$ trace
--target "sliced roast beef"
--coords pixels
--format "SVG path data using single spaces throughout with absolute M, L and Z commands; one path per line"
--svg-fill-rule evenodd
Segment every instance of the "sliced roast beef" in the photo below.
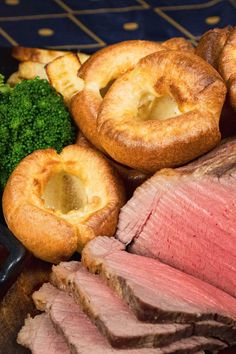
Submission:
M 101 335 L 96 326 L 93 324 L 82 310 L 80 306 L 76 304 L 71 296 L 55 288 L 47 282 L 39 291 L 35 292 L 33 297 L 35 304 L 38 309 L 47 311 L 54 325 L 59 333 L 64 335 L 72 353 L 86 354 L 90 353 L 103 354 L 117 353 L 126 354 L 146 354 L 159 353 L 158 349 L 130 349 L 119 350 L 112 347 L 103 335 Z M 206 344 L 209 345 L 224 346 L 223 342 L 214 342 L 210 337 Z M 202 342 L 205 342 L 201 339 L 206 337 L 200 337 Z
M 67 291 L 72 293 L 76 302 L 80 304 L 83 310 L 97 326 L 108 339 L 112 346 L 120 348 L 157 347 L 163 346 L 185 337 L 191 336 L 193 332 L 193 326 L 185 324 L 150 324 L 139 321 L 126 303 L 119 298 L 103 281 L 99 276 L 91 274 L 83 267 L 81 263 L 77 262 L 77 271 L 73 272 L 70 268 L 75 268 L 74 262 L 67 262 L 53 267 L 52 280 L 53 284 L 62 289 L 67 288 Z M 209 336 L 213 336 L 211 333 Z
M 108 339 L 112 346 L 119 347 L 157 347 L 165 345 L 182 338 L 193 335 L 218 338 L 226 342 L 230 345 L 236 343 L 236 328 L 213 320 L 199 321 L 189 325 L 183 325 L 174 323 L 170 324 L 151 324 L 138 321 L 136 317 L 124 301 L 121 300 L 104 282 L 98 275 L 93 275 L 84 268 L 80 262 L 64 262 L 57 266 L 53 266 L 53 271 L 51 276 L 51 280 L 55 286 L 72 294 L 76 302 L 80 304 L 84 311 Z M 39 309 L 40 303 L 40 296 L 38 295 L 38 302 L 37 306 Z M 126 324 L 124 328 L 123 323 Z
M 100 333 L 80 308 L 69 295 L 59 290 L 56 292 L 51 290 L 52 285 L 46 283 L 34 296 L 34 300 L 37 307 L 37 294 L 39 294 L 40 300 L 40 307 L 42 310 L 42 304 L 46 305 L 44 310 L 48 311 L 50 318 L 59 332 L 63 333 L 72 353 L 89 354 L 87 353 L 105 354 L 122 353 L 133 354 L 166 354 L 173 353 L 180 354 L 195 353 L 200 350 L 219 350 L 225 348 L 226 344 L 223 342 L 213 338 L 199 337 L 192 336 L 192 337 L 182 339 L 162 348 L 116 349 L 111 347 L 107 340 Z M 53 299 L 52 293 L 56 297 Z M 50 302 L 46 302 L 48 298 Z
M 38 315 L 33 318 L 29 317 L 25 319 L 25 324 L 20 331 L 17 338 L 17 342 L 22 345 L 31 350 L 35 354 L 69 354 L 70 352 L 69 348 L 63 336 L 57 333 L 48 315 L 44 313 L 45 314 Z
M 105 237 L 98 237 L 87 244 L 83 251 L 82 258 L 84 265 L 88 267 L 91 272 L 96 273 L 100 273 L 110 286 L 122 297 L 127 301 L 137 315 L 139 319 L 155 322 L 166 321 L 171 321 L 183 323 L 207 319 L 216 319 L 225 323 L 235 323 L 236 319 L 236 299 L 221 290 L 216 288 L 209 284 L 189 275 L 167 265 L 155 259 L 145 257 L 125 252 L 125 245 L 113 238 Z
M 223 290 L 236 297 L 236 166 L 236 137 L 221 144 L 218 148 L 194 162 L 184 167 L 176 169 L 165 169 L 157 173 L 138 188 L 133 196 L 121 210 L 118 226 L 117 238 L 128 246 L 130 252 L 158 259 L 168 264 L 203 280 Z

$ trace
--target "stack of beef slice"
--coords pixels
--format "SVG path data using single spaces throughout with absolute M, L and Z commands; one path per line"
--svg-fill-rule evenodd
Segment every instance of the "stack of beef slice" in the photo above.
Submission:
M 90 353 L 94 354 L 121 353 L 155 353 L 159 354 L 170 353 L 182 354 L 201 353 L 205 350 L 215 352 L 236 343 L 236 244 L 235 240 L 236 162 L 236 139 L 228 141 L 204 157 L 182 168 L 162 170 L 138 188 L 130 201 L 124 206 L 120 216 L 117 238 L 98 237 L 87 244 L 82 253 L 82 262 L 65 262 L 53 267 L 50 282 L 45 284 L 32 295 L 36 308 L 43 312 L 32 319 L 29 315 L 18 335 L 18 343 L 28 347 L 34 354 Z M 127 252 L 127 245 L 131 253 Z

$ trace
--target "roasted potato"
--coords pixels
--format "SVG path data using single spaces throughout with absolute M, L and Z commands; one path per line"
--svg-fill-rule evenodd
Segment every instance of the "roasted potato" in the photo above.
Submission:
M 83 80 L 78 77 L 78 71 L 81 65 L 79 59 L 77 55 L 72 53 L 68 53 L 65 55 L 55 59 L 51 62 L 46 65 L 46 69 L 47 75 L 51 84 L 56 90 L 58 92 L 63 96 L 66 104 L 68 105 L 73 95 L 79 91 L 83 88 Z

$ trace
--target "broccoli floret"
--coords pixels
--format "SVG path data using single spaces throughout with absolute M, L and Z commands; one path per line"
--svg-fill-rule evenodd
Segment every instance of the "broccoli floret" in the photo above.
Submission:
M 2 94 L 9 93 L 12 89 L 9 84 L 4 83 L 4 77 L 1 73 L 0 76 L 0 94 Z
M 52 148 L 56 149 L 58 153 L 67 145 L 74 143 L 76 132 L 76 128 L 72 120 L 68 111 L 63 102 L 63 98 L 53 89 L 47 81 L 36 78 L 32 80 L 25 80 L 16 85 L 13 89 L 6 84 L 4 84 L 2 74 L 0 77 L 0 188 L 4 187 L 9 176 L 21 159 L 38 149 Z

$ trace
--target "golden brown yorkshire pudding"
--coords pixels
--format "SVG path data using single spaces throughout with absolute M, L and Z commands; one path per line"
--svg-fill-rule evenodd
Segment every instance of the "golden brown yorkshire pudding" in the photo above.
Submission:
M 21 242 L 37 257 L 47 261 L 56 263 L 69 258 L 76 250 L 80 251 L 87 242 L 98 235 L 113 235 L 115 231 L 120 208 L 124 202 L 123 188 L 111 167 L 101 155 L 92 149 L 75 145 L 71 145 L 63 149 L 59 156 L 54 149 L 39 150 L 34 152 L 23 159 L 13 172 L 8 181 L 3 194 L 3 211 L 8 227 Z
M 233 108 L 236 110 L 236 27 L 228 26 L 224 28 L 211 30 L 207 32 L 202 36 L 196 49 L 196 54 L 200 56 L 209 63 L 216 68 L 226 82 L 228 89 L 230 102 Z
M 184 38 L 180 37 L 173 37 L 175 38 L 171 38 L 162 43 L 163 46 L 167 49 L 171 50 L 175 50 L 188 51 L 194 53 L 195 51 L 195 49 L 191 43 Z
M 111 45 L 95 53 L 84 63 L 79 71 L 79 77 L 84 80 L 84 89 L 74 96 L 71 103 L 71 112 L 75 121 L 83 133 L 93 145 L 102 150 L 97 133 L 96 125 L 97 123 L 97 116 L 100 105 L 106 92 L 114 80 L 122 74 L 133 67 L 139 60 L 149 54 L 157 51 L 163 49 L 162 45 L 155 42 L 140 40 L 134 40 L 130 41 L 125 41 L 117 44 Z
M 115 169 L 118 173 L 124 182 L 124 184 L 126 192 L 126 196 L 129 197 L 133 194 L 134 190 L 145 181 L 145 180 L 151 176 L 150 174 L 146 174 L 141 171 L 136 170 L 120 164 L 106 155 L 103 155 L 107 160 Z M 76 143 L 78 145 L 92 148 L 92 144 L 87 140 L 81 132 L 79 132 L 77 136 Z
M 130 167 L 148 172 L 154 172 L 161 168 L 178 166 L 191 160 L 213 148 L 220 141 L 219 124 L 219 118 L 225 96 L 226 90 L 223 80 L 214 68 L 197 56 L 191 53 L 176 51 L 160 51 L 143 58 L 134 68 L 115 81 L 103 100 L 98 118 L 98 134 L 102 147 L 115 160 Z
M 210 30 L 203 34 L 203 35 L 200 39 L 198 44 L 196 48 L 195 54 L 196 54 L 201 57 L 210 64 L 217 70 L 218 70 L 218 65 L 219 57 L 230 34 L 232 30 L 232 26 L 228 26 L 224 28 L 217 28 Z
M 220 55 L 219 60 L 218 68 L 220 73 L 226 82 L 229 92 L 229 96 L 232 107 L 236 110 L 236 27 L 234 27 L 230 33 L 230 34 Z

